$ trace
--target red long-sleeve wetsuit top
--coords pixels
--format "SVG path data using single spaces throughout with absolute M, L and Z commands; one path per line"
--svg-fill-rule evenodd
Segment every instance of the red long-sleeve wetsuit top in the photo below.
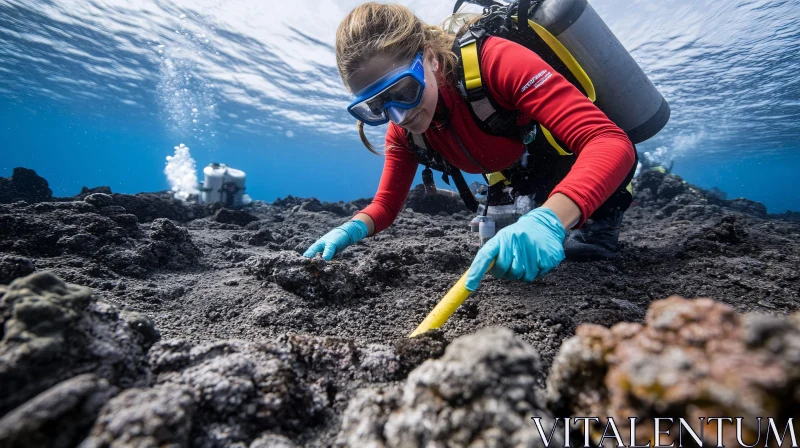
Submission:
M 549 130 L 578 157 L 571 170 L 552 192 L 566 195 L 579 206 L 582 215 L 579 226 L 621 185 L 635 161 L 634 149 L 626 134 L 576 88 L 532 51 L 516 43 L 497 37 L 490 37 L 484 42 L 480 57 L 483 84 L 501 108 L 519 111 L 519 124 L 534 120 Z M 519 159 L 524 149 L 522 142 L 508 138 L 489 135 L 481 130 L 473 119 L 464 100 L 453 85 L 439 85 L 440 98 L 450 113 L 450 130 L 431 126 L 424 134 L 431 147 L 457 168 L 465 172 L 477 174 L 484 172 L 462 150 L 452 133 L 456 133 L 473 159 L 490 172 L 506 169 Z M 386 135 L 385 162 L 378 191 L 370 205 L 363 210 L 375 223 L 376 233 L 388 227 L 398 215 L 406 199 L 418 167 L 418 162 L 409 147 L 405 130 L 391 122 Z

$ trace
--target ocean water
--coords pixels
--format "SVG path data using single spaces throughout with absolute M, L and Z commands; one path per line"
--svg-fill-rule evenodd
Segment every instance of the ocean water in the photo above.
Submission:
M 84 186 L 109 185 L 116 192 L 131 193 L 169 189 L 164 165 L 180 143 L 187 145 L 199 169 L 211 162 L 222 162 L 247 172 L 247 191 L 254 199 L 271 200 L 284 195 L 315 196 L 323 200 L 346 200 L 374 195 L 383 161 L 362 148 L 352 119 L 345 110 L 349 98 L 337 75 L 333 50 L 335 28 L 343 16 L 361 1 L 151 0 L 0 0 L 0 176 L 8 176 L 15 165 L 32 168 L 49 180 L 55 195 L 74 195 Z M 672 105 L 672 119 L 663 132 L 638 147 L 674 163 L 674 172 L 705 188 L 718 187 L 732 197 L 742 196 L 764 202 L 772 213 L 800 209 L 800 0 L 714 1 L 594 0 L 590 2 Z M 400 0 L 429 23 L 438 23 L 450 13 L 453 1 Z M 381 142 L 384 127 L 370 130 L 371 140 Z

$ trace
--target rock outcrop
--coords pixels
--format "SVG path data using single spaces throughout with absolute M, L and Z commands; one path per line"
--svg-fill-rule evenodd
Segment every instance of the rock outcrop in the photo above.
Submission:
M 12 176 L 7 178 L 0 177 L 0 203 L 11 203 L 19 201 L 24 201 L 29 203 L 33 203 L 51 200 L 53 196 L 47 180 L 41 177 L 33 170 L 21 167 L 13 168 Z

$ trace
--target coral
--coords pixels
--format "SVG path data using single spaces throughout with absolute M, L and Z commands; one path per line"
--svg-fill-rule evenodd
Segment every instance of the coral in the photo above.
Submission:
M 709 299 L 689 300 L 674 296 L 653 303 L 647 313 L 645 324 L 621 323 L 609 329 L 594 325 L 579 326 L 574 337 L 565 342 L 554 362 L 547 380 L 548 403 L 558 416 L 585 415 L 613 417 L 617 421 L 627 421 L 627 417 L 639 417 L 643 422 L 637 432 L 637 442 L 644 443 L 653 436 L 653 417 L 684 417 L 697 428 L 698 417 L 723 416 L 744 417 L 744 440 L 752 442 L 758 438 L 757 417 L 773 417 L 781 421 L 793 416 L 800 407 L 800 320 L 797 315 L 787 319 L 756 314 L 740 315 L 729 306 Z M 736 445 L 735 431 L 724 432 L 724 444 Z M 714 430 L 706 430 L 706 443 L 716 443 Z M 628 425 L 620 425 L 623 441 L 630 438 Z M 594 427 L 597 438 L 601 429 Z

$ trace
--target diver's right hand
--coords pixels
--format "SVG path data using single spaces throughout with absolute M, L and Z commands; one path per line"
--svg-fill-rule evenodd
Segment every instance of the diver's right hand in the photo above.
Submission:
M 323 259 L 330 261 L 336 253 L 340 252 L 350 245 L 354 244 L 364 238 L 368 235 L 368 229 L 366 224 L 359 220 L 352 220 L 335 228 L 316 241 L 303 255 L 310 258 L 314 257 L 317 253 L 322 252 Z

